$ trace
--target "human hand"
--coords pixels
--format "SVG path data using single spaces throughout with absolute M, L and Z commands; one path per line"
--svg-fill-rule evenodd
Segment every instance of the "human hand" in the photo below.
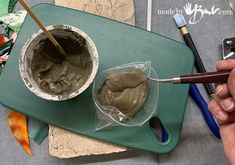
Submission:
M 235 164 L 235 60 L 223 60 L 225 61 L 220 61 L 217 65 L 217 69 L 218 71 L 227 70 L 231 70 L 231 71 L 230 75 L 226 84 L 219 84 L 216 88 L 215 96 L 214 97 L 209 103 L 208 107 L 212 114 L 217 118 L 220 129 L 220 132 L 224 148 L 225 153 L 229 160 L 230 160 L 231 164 Z

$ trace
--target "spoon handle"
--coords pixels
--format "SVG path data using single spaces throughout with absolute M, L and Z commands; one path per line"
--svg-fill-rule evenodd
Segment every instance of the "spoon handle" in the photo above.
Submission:
M 228 71 L 223 71 L 211 72 L 199 73 L 188 75 L 182 75 L 178 78 L 172 78 L 174 84 L 175 83 L 179 83 L 183 84 L 188 83 L 226 83 L 230 74 L 231 71 L 230 70 Z

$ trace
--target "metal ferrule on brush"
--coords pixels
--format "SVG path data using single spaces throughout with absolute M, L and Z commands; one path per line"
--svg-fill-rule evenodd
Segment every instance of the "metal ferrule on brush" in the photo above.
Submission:
M 170 80 L 172 80 L 172 83 L 177 84 L 181 83 L 181 78 L 179 77 L 174 77 Z
M 180 28 L 180 33 L 181 31 L 182 35 L 187 34 L 189 33 L 188 28 L 185 26 L 184 26 Z

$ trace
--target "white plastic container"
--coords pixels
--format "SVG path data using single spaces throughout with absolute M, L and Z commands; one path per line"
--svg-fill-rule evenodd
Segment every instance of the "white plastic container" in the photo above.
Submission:
M 81 38 L 85 39 L 85 44 L 92 63 L 92 69 L 91 73 L 85 83 L 79 88 L 65 95 L 63 94 L 56 95 L 45 92 L 45 90 L 42 90 L 39 86 L 35 81 L 32 74 L 32 59 L 34 58 L 34 54 L 33 51 L 28 51 L 26 50 L 33 49 L 34 49 L 34 47 L 38 46 L 41 41 L 46 39 L 47 38 L 45 34 L 41 30 L 38 32 L 32 35 L 32 36 L 24 45 L 21 51 L 20 56 L 19 65 L 20 73 L 21 77 L 24 82 L 24 83 L 29 90 L 38 96 L 44 99 L 55 101 L 60 101 L 70 99 L 77 96 L 86 90 L 90 85 L 93 81 L 95 77 L 98 70 L 99 61 L 97 49 L 93 41 L 92 40 L 86 33 L 79 29 L 69 25 L 54 25 L 52 26 L 48 26 L 47 28 L 53 36 L 60 37 L 67 37 L 71 36 L 71 32 L 73 38 Z

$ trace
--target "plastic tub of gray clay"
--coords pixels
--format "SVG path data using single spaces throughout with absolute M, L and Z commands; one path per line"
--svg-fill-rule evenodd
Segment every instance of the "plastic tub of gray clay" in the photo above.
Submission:
M 38 96 L 44 99 L 56 101 L 67 100 L 79 95 L 87 89 L 93 81 L 98 70 L 99 61 L 98 54 L 96 47 L 94 43 L 90 37 L 85 33 L 79 29 L 68 25 L 56 25 L 52 26 L 48 26 L 47 28 L 50 32 L 60 44 L 66 52 L 66 59 L 59 62 L 52 59 L 57 58 L 59 54 L 50 41 L 46 36 L 41 30 L 33 35 L 24 45 L 21 51 L 20 56 L 19 64 L 20 74 L 23 81 L 27 88 L 32 92 Z

